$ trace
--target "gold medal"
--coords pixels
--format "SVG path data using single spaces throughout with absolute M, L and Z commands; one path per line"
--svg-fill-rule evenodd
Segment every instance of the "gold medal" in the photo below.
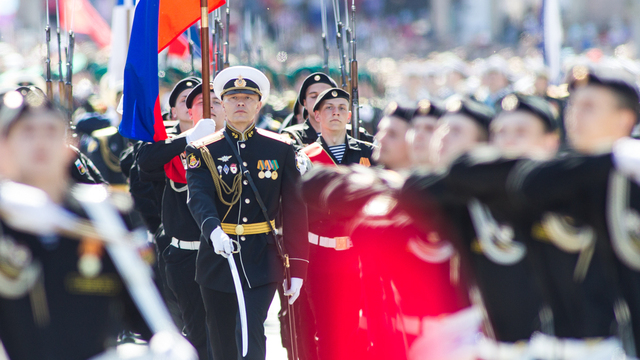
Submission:
M 265 170 L 264 177 L 269 178 L 270 178 L 272 174 L 270 170 L 267 170 L 266 172 Z
M 265 176 L 264 171 L 265 168 L 263 160 L 259 160 L 257 164 L 257 168 L 261 171 L 258 173 L 258 177 L 261 179 L 264 179 Z
M 278 173 L 275 171 L 273 171 L 271 175 L 271 179 L 274 180 L 276 180 L 278 177 Z
M 244 234 L 244 229 L 243 225 L 239 224 L 236 227 L 235 232 L 236 230 L 236 235 L 240 235 Z
M 102 266 L 100 258 L 94 254 L 86 254 L 82 255 L 78 261 L 78 268 L 79 272 L 83 277 L 88 278 L 95 278 L 101 272 Z
M 262 171 L 261 170 L 258 174 L 258 176 L 261 180 L 262 179 L 265 177 L 265 173 Z

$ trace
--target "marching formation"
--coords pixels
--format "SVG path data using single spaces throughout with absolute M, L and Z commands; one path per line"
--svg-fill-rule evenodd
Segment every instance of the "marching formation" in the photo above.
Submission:
M 71 59 L 67 79 L 55 95 L 48 52 L 43 90 L 34 84 L 12 84 L 0 92 L 0 344 L 10 359 L 125 359 L 119 344 L 147 345 L 135 359 L 267 359 L 264 321 L 276 295 L 279 302 L 280 339 L 290 360 L 391 359 L 519 360 L 636 359 L 640 351 L 640 140 L 634 139 L 640 117 L 639 76 L 618 62 L 588 62 L 567 68 L 563 86 L 535 85 L 535 91 L 517 91 L 500 67 L 486 69 L 486 85 L 492 90 L 483 97 L 449 81 L 423 95 L 410 84 L 394 99 L 384 99 L 384 109 L 365 126 L 359 92 L 354 0 L 343 24 L 334 5 L 340 72 L 335 80 L 329 72 L 326 16 L 323 12 L 324 71 L 308 71 L 299 82 L 291 112 L 280 124 L 270 101 L 274 79 L 256 67 L 229 64 L 229 28 L 222 47 L 224 24 L 216 10 L 213 62 L 209 62 L 208 29 L 203 25 L 203 76 L 186 76 L 173 83 L 164 104 L 145 105 L 147 99 L 127 83 L 120 89 L 121 107 L 103 111 L 75 111 Z M 202 21 L 207 24 L 208 1 L 202 0 Z M 73 60 L 73 31 L 66 56 Z M 158 109 L 169 105 L 162 119 Z

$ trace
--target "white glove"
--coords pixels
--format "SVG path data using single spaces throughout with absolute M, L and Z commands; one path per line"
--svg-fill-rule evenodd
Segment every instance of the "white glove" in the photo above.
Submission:
M 212 232 L 210 236 L 214 249 L 217 254 L 221 255 L 226 258 L 232 254 L 232 245 L 231 240 L 227 234 L 223 232 L 220 226 L 217 226 Z
M 150 339 L 149 348 L 153 359 L 190 360 L 194 360 L 198 359 L 197 353 L 193 346 L 184 337 L 177 333 L 169 332 L 159 332 Z
M 200 119 L 197 123 L 186 136 L 187 144 L 200 139 L 215 132 L 216 128 L 215 122 L 211 119 Z
M 288 300 L 290 305 L 294 304 L 294 303 L 299 296 L 303 283 L 303 279 L 295 277 L 291 277 L 291 287 L 287 288 L 287 282 L 285 279 L 284 284 L 284 288 L 285 290 L 284 295 L 286 296 L 290 296 L 289 300 Z
M 614 143 L 612 151 L 614 165 L 617 170 L 633 179 L 635 182 L 640 184 L 640 140 L 638 140 L 626 137 L 618 140 Z
M 7 182 L 0 185 L 0 209 L 4 215 L 4 219 L 9 225 L 18 230 L 33 234 L 45 236 L 55 234 L 58 230 L 73 228 L 74 222 L 74 216 L 61 207 L 52 202 L 48 195 L 40 189 L 17 183 Z

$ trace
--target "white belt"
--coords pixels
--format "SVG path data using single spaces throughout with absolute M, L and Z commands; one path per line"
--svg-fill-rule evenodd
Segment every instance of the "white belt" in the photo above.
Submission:
M 189 250 L 198 250 L 200 245 L 200 241 L 183 241 L 178 239 L 174 237 L 172 237 L 171 244 L 173 246 L 180 249 Z
M 309 242 L 312 244 L 327 248 L 331 248 L 340 251 L 350 249 L 354 245 L 349 237 L 341 237 L 331 238 L 320 236 L 316 234 L 309 232 Z

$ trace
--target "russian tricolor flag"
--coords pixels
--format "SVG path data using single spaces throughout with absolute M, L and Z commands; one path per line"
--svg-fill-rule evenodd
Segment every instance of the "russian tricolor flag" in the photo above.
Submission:
M 122 120 L 119 127 L 120 133 L 125 137 L 149 142 L 165 140 L 167 136 L 162 119 L 159 98 L 158 67 L 158 54 L 187 29 L 200 19 L 200 0 L 140 0 L 136 5 L 124 74 L 123 105 Z M 166 165 L 167 176 L 177 181 L 184 183 L 184 169 L 180 160 L 176 158 L 172 163 L 174 170 L 170 171 Z M 224 0 L 209 0 L 209 13 L 224 4 Z M 174 179 L 173 171 L 180 173 Z

